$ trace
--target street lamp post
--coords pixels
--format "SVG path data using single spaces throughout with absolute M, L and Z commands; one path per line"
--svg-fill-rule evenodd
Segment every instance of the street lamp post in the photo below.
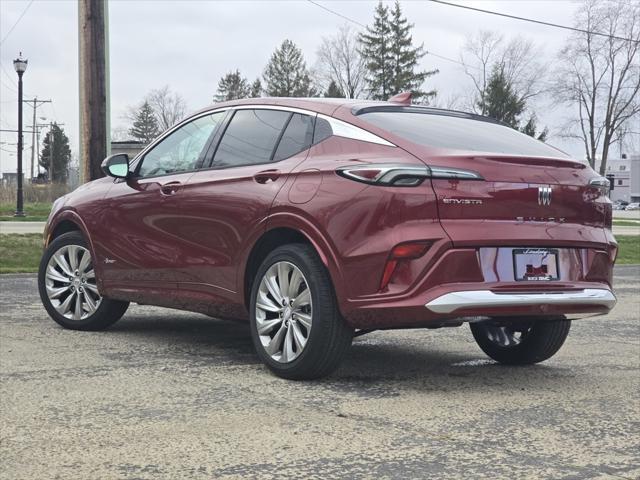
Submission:
M 24 217 L 25 215 L 23 211 L 23 177 L 22 163 L 23 143 L 23 126 L 22 115 L 23 93 L 23 88 L 22 77 L 27 67 L 27 60 L 22 58 L 21 51 L 19 58 L 13 61 L 14 67 L 19 77 L 18 88 L 18 134 L 17 157 L 17 205 L 14 217 Z

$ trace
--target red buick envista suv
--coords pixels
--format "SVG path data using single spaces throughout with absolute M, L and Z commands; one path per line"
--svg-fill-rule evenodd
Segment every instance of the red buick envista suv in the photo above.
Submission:
M 45 249 L 39 272 L 39 293 L 50 316 L 63 327 L 80 330 L 103 330 L 123 316 L 130 302 L 188 310 L 222 318 L 248 320 L 257 355 L 273 372 L 288 379 L 320 378 L 337 367 L 355 336 L 379 329 L 455 327 L 467 322 L 480 348 L 494 360 L 509 364 L 529 364 L 546 360 L 559 350 L 569 331 L 571 319 L 609 312 L 617 300 L 612 292 L 612 269 L 618 248 L 612 233 L 608 180 L 556 149 L 490 119 L 466 113 L 410 105 L 405 94 L 384 103 L 354 100 L 265 98 L 223 103 L 202 110 L 165 132 L 131 161 L 123 153 L 106 158 L 102 168 L 108 176 L 86 184 L 55 202 L 45 230 Z

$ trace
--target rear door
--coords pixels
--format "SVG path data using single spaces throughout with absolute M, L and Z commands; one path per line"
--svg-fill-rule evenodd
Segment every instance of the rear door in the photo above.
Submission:
M 183 209 L 181 237 L 191 245 L 190 260 L 178 274 L 179 288 L 211 296 L 219 296 L 233 299 L 239 290 L 238 269 L 251 246 L 265 229 L 265 220 L 275 197 L 286 181 L 290 172 L 306 158 L 313 136 L 314 116 L 273 109 L 239 108 L 234 113 L 212 154 L 209 167 L 198 172 L 187 182 L 182 201 Z

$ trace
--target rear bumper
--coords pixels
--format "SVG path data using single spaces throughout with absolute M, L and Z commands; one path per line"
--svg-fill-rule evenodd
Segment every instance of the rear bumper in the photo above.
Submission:
M 610 310 L 615 306 L 617 300 L 614 294 L 608 289 L 585 289 L 580 291 L 532 293 L 496 293 L 489 290 L 454 291 L 440 296 L 428 302 L 425 307 L 433 313 L 449 315 L 458 311 L 470 309 L 484 309 L 519 307 L 560 306 L 603 309 Z

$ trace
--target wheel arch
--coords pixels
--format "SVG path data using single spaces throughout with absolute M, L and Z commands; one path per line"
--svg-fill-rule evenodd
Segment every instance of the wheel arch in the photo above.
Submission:
M 333 256 L 327 253 L 327 247 L 307 229 L 303 229 L 298 226 L 295 227 L 289 224 L 274 225 L 262 234 L 254 244 L 248 256 L 244 269 L 243 284 L 243 299 L 248 311 L 249 307 L 249 298 L 253 279 L 260 265 L 270 252 L 280 246 L 292 243 L 302 243 L 312 246 L 329 272 L 338 300 L 340 300 L 339 292 L 341 283 L 336 264 L 331 260 Z

